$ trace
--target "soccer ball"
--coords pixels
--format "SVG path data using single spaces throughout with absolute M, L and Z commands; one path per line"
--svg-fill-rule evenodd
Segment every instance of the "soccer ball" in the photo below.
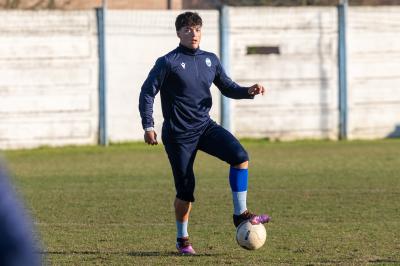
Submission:
M 263 246 L 266 240 L 266 230 L 263 224 L 258 224 L 254 225 L 249 222 L 251 221 L 244 221 L 237 227 L 236 234 L 236 240 L 239 245 L 245 249 L 250 250 L 254 250 L 258 249 Z

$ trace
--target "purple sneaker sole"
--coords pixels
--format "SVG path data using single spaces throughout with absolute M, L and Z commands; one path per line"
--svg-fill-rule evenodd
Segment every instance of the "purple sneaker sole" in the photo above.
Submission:
M 177 249 L 179 254 L 184 255 L 195 255 L 196 253 L 192 246 L 190 245 L 182 247 L 177 243 L 176 246 Z
M 271 217 L 265 214 L 261 214 L 263 215 L 257 215 L 253 217 L 250 219 L 250 223 L 254 225 L 257 224 L 261 224 L 259 223 L 263 224 L 268 223 L 271 219 Z
M 268 223 L 271 219 L 271 217 L 265 214 L 257 215 L 252 213 L 247 210 L 240 215 L 233 215 L 233 222 L 236 228 L 237 227 L 243 222 L 246 221 L 250 221 L 250 223 L 255 224 L 253 225 L 262 223 L 260 224 Z

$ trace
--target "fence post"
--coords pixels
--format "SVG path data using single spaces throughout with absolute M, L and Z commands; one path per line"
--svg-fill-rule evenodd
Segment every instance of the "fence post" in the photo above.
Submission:
M 340 0 L 338 7 L 338 60 L 339 92 L 339 139 L 347 139 L 348 135 L 348 114 L 347 91 L 347 50 L 346 34 L 347 20 L 347 9 L 348 5 L 347 0 Z
M 230 51 L 229 34 L 229 18 L 228 9 L 229 9 L 226 5 L 222 5 L 220 9 L 219 16 L 219 21 L 220 43 L 220 55 L 221 63 L 227 75 L 229 75 L 230 69 L 229 55 Z M 232 129 L 231 120 L 230 99 L 221 94 L 221 103 L 220 114 L 221 124 L 226 130 L 231 131 Z
M 107 92 L 106 57 L 106 33 L 105 29 L 106 15 L 107 6 L 106 4 L 106 0 L 103 0 L 102 8 L 96 8 L 98 34 L 99 68 L 99 144 L 103 146 L 108 146 L 107 121 Z

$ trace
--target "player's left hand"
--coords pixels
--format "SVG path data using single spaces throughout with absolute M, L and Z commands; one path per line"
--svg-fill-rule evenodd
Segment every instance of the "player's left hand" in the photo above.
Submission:
M 264 95 L 265 91 L 265 89 L 262 85 L 258 84 L 255 84 L 251 86 L 248 90 L 249 95 L 255 96 L 256 95 L 260 94 Z

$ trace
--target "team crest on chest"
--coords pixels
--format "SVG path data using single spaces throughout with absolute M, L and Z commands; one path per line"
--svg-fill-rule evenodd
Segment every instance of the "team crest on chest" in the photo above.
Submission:
M 212 64 L 210 59 L 207 57 L 205 60 L 206 65 L 209 67 L 211 67 L 211 63 Z

